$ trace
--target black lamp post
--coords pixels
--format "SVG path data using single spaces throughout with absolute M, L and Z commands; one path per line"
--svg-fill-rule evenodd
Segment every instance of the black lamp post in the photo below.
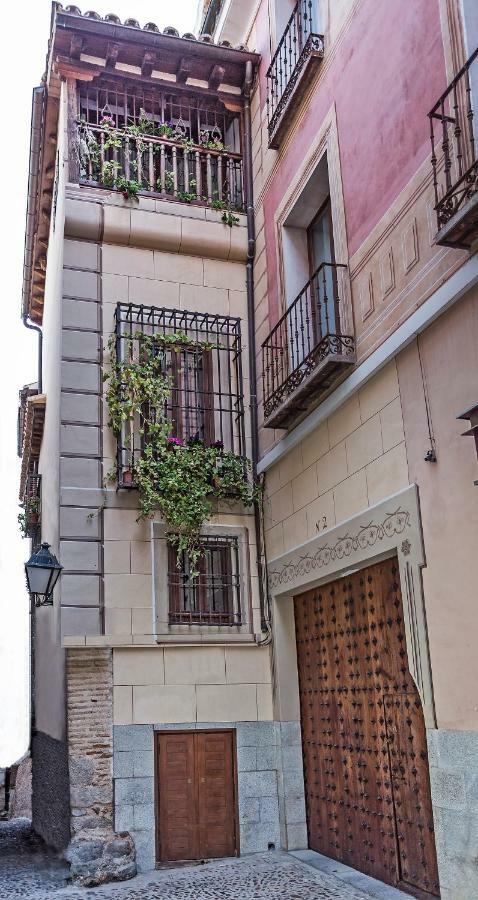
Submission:
M 33 554 L 25 565 L 25 570 L 28 590 L 30 594 L 36 596 L 36 605 L 53 605 L 53 591 L 63 568 L 60 564 L 57 559 L 50 551 L 48 543 L 43 543 L 38 551 Z

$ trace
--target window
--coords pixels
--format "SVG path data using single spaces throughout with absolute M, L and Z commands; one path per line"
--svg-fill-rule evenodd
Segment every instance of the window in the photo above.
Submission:
M 315 336 L 319 339 L 330 332 L 334 333 L 339 328 L 337 296 L 336 273 L 334 268 L 335 260 L 330 197 L 328 197 L 317 215 L 307 228 L 307 237 L 309 268 L 309 276 L 311 280 L 311 290 L 314 295 L 312 307 L 312 318 Z
M 172 546 L 168 548 L 169 622 L 175 624 L 222 625 L 241 625 L 239 558 L 238 541 L 236 537 L 226 536 L 215 537 L 209 536 L 204 538 L 203 545 L 204 552 L 199 561 L 199 575 L 192 579 L 190 573 L 190 564 L 187 552 L 183 552 L 178 560 L 177 552 Z
M 208 313 L 197 313 L 131 304 L 118 304 L 116 311 L 116 339 L 118 359 L 122 361 L 140 359 L 142 337 L 151 338 L 158 336 L 157 353 L 161 360 L 161 368 L 171 379 L 171 392 L 166 404 L 166 414 L 171 423 L 171 436 L 186 440 L 197 438 L 207 446 L 220 441 L 225 450 L 245 457 L 244 404 L 243 396 L 240 319 Z M 118 478 L 120 487 L 133 487 L 130 474 L 147 445 L 148 435 L 140 416 L 133 423 L 127 422 L 118 443 Z M 180 334 L 188 340 L 173 347 L 165 345 L 159 338 Z M 144 419 L 151 419 L 151 411 L 145 411 Z

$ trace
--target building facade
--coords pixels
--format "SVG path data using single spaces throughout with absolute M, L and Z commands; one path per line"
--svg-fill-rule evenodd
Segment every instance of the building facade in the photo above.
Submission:
M 422 0 L 418 4 L 271 0 L 200 3 L 198 37 L 54 4 L 46 76 L 34 93 L 23 305 L 24 322 L 42 329 L 39 383 L 21 391 L 20 442 L 25 528 L 35 542 L 50 542 L 64 567 L 52 604 L 34 610 L 33 824 L 49 843 L 68 850 L 76 877 L 92 883 L 177 860 L 310 847 L 420 897 L 469 898 L 478 892 L 476 864 L 478 741 L 472 564 L 478 529 L 474 490 L 476 471 L 478 305 L 476 108 L 478 21 L 468 0 Z

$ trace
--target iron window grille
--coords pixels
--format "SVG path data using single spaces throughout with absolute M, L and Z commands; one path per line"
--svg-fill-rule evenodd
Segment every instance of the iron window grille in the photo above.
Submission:
M 188 201 L 222 202 L 237 210 L 244 209 L 244 195 L 240 118 L 231 113 L 213 96 L 168 93 L 152 88 L 112 80 L 95 85 L 81 83 L 78 101 L 78 151 L 81 181 L 100 185 L 106 165 L 117 169 L 117 174 L 138 182 L 141 190 Z M 128 133 L 128 126 L 137 126 L 146 119 L 157 129 L 162 125 L 168 125 L 171 133 L 166 136 Z M 121 146 L 104 148 L 107 131 L 103 124 L 106 118 L 118 132 Z M 92 137 L 100 151 L 90 152 Z M 224 150 L 215 150 L 216 143 L 223 146 Z
M 203 553 L 198 562 L 199 574 L 194 578 L 190 577 L 191 567 L 187 551 L 183 551 L 179 557 L 173 546 L 168 546 L 168 568 L 169 620 L 170 624 L 185 624 L 227 626 L 241 625 L 241 594 L 238 538 L 226 536 L 217 537 L 209 536 L 202 539 Z
M 163 356 L 164 374 L 170 376 L 172 389 L 163 412 L 171 423 L 171 436 L 186 440 L 197 438 L 207 446 L 220 442 L 225 450 L 245 458 L 245 438 L 240 319 L 208 313 L 191 312 L 132 304 L 118 304 L 115 313 L 116 356 L 120 363 L 139 359 L 142 337 L 166 336 L 181 333 L 191 339 L 191 345 L 179 344 L 172 347 L 158 342 L 158 350 Z M 118 482 L 120 487 L 134 487 L 132 473 L 147 444 L 148 436 L 138 416 L 132 424 L 124 426 L 117 449 Z M 120 385 L 120 400 L 126 387 Z

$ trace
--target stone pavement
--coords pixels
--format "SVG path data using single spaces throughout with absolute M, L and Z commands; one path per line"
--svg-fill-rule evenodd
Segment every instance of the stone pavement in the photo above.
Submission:
M 386 898 L 388 890 L 384 885 L 385 893 L 364 892 L 330 874 L 314 869 L 286 853 L 279 851 L 248 856 L 235 860 L 224 860 L 172 869 L 166 869 L 137 877 L 128 882 L 89 889 L 65 887 L 68 873 L 63 863 L 47 852 L 32 834 L 28 821 L 20 820 L 14 822 L 0 823 L 0 900 L 19 898 L 23 900 L 371 900 L 372 896 Z M 393 892 L 405 900 L 407 895 Z

